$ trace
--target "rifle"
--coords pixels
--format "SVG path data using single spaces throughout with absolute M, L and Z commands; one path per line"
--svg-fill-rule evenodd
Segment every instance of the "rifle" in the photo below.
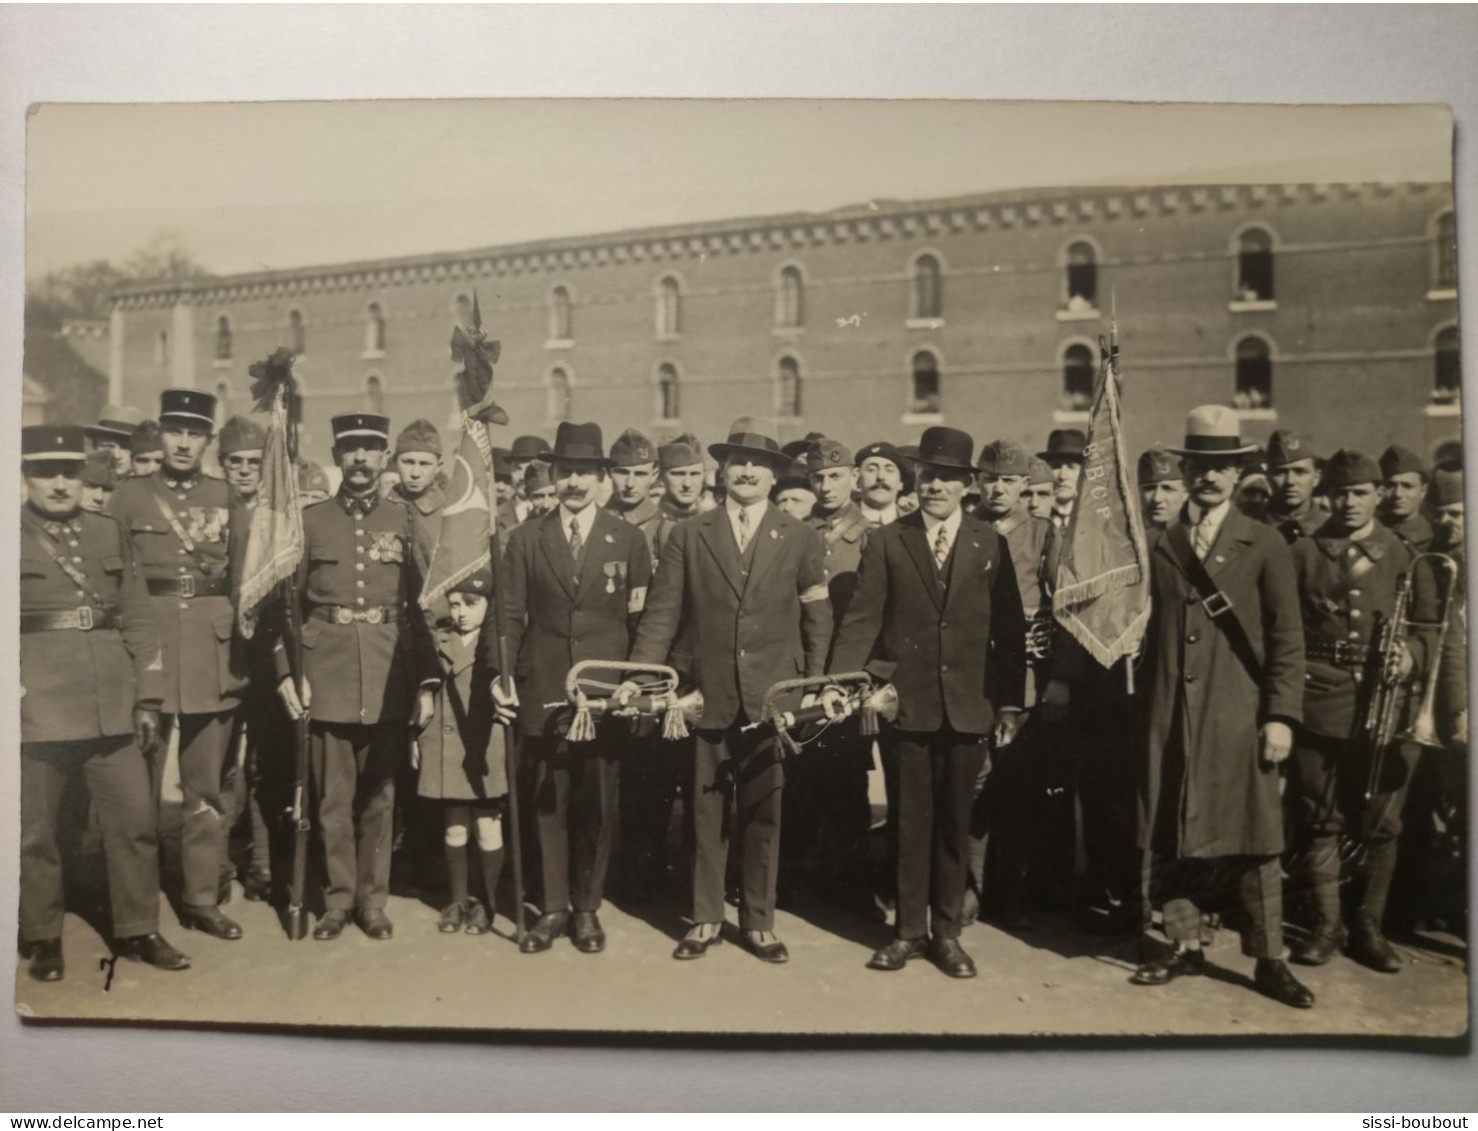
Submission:
M 292 868 L 287 911 L 287 930 L 290 940 L 301 940 L 307 933 L 305 899 L 311 818 L 306 804 L 309 785 L 309 721 L 306 706 L 294 723 L 295 772 L 291 814 L 291 822 L 294 834 Z M 296 692 L 301 704 L 305 685 L 301 606 L 295 574 L 283 582 L 286 611 L 287 651 Z
M 521 853 L 517 736 L 514 725 L 508 723 L 505 727 L 505 764 L 509 790 L 508 798 L 509 858 L 512 870 L 515 900 L 514 916 L 516 941 L 521 945 L 525 937 L 524 882 Z M 501 542 L 495 520 L 490 529 L 490 570 L 493 579 L 492 590 L 494 623 L 500 683 L 510 698 L 514 691 L 513 660 L 509 648 L 506 618 L 506 604 L 501 566 Z M 490 906 L 495 893 L 487 892 Z

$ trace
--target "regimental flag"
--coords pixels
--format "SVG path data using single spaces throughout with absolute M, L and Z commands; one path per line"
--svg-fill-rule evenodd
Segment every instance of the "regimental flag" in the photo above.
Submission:
M 1076 500 L 1060 561 L 1052 605 L 1057 620 L 1105 668 L 1138 650 L 1149 619 L 1149 561 L 1142 520 L 1127 460 L 1120 418 L 1116 348 L 1104 349 L 1090 421 Z
M 462 435 L 450 472 L 446 493 L 447 502 L 441 513 L 440 530 L 419 601 L 427 609 L 470 574 L 490 567 L 493 524 L 492 481 L 492 449 L 485 425 L 463 413 Z
M 302 557 L 304 542 L 302 518 L 297 499 L 296 477 L 289 449 L 289 400 L 293 393 L 287 382 L 276 387 L 263 451 L 262 480 L 250 520 L 244 558 L 236 591 L 236 614 L 243 637 L 253 636 L 260 606 L 278 584 L 293 575 Z

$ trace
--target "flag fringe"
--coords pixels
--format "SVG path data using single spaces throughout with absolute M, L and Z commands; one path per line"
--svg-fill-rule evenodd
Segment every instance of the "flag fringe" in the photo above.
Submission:
M 1088 624 L 1071 611 L 1066 614 L 1067 620 L 1071 622 L 1073 636 L 1102 667 L 1110 667 L 1124 656 L 1132 654 L 1136 645 L 1148 625 L 1151 610 L 1146 607 L 1136 614 L 1123 633 L 1109 644 L 1102 641 Z
M 1127 588 L 1139 584 L 1143 570 L 1137 561 L 1076 583 L 1053 593 L 1053 612 L 1064 612 L 1077 605 L 1122 588 Z

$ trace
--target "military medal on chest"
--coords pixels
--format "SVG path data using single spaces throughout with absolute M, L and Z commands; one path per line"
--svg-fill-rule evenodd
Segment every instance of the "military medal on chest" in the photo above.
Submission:
M 617 590 L 618 581 L 624 585 L 628 564 L 623 561 L 612 561 L 604 564 L 603 571 L 606 577 L 605 591 L 609 594 L 614 594 Z
M 393 532 L 374 532 L 373 537 L 373 542 L 369 551 L 369 557 L 373 560 L 389 564 L 400 563 L 404 561 L 404 546 L 400 535 Z

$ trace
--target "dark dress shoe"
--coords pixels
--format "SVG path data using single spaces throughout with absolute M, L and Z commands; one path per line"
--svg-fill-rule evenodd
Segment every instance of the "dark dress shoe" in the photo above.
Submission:
M 708 938 L 699 937 L 699 929 L 703 926 L 713 926 L 713 924 L 696 924 L 678 944 L 673 953 L 673 957 L 680 960 L 689 960 L 703 957 L 710 948 L 720 945 L 723 940 L 721 928 Z
M 189 957 L 177 950 L 157 932 L 114 940 L 114 955 L 133 961 L 139 961 L 164 971 L 177 971 L 189 968 L 191 964 Z
M 491 918 L 488 908 L 480 901 L 476 899 L 471 899 L 467 907 L 464 930 L 469 935 L 481 935 L 489 933 L 491 929 Z
M 351 913 L 345 909 L 328 909 L 323 915 L 313 929 L 312 935 L 314 939 L 322 941 L 330 941 L 339 938 L 348 923 Z
M 595 912 L 584 912 L 576 911 L 573 916 L 572 934 L 575 947 L 583 953 L 592 954 L 599 953 L 605 949 L 606 935 Z
M 242 928 L 216 907 L 198 907 L 186 905 L 182 909 L 179 917 L 181 925 L 187 929 L 199 931 L 223 940 L 238 940 L 242 938 Z
M 1404 963 L 1399 955 L 1378 928 L 1371 925 L 1351 931 L 1346 953 L 1356 962 L 1378 972 L 1392 974 L 1400 972 Z
M 935 937 L 929 941 L 927 952 L 929 958 L 943 973 L 953 978 L 974 978 L 977 973 L 975 964 L 956 938 Z
M 1255 966 L 1254 982 L 1258 990 L 1274 1000 L 1291 1007 L 1303 1009 L 1312 1008 L 1315 1003 L 1315 995 L 1297 980 L 1283 961 L 1276 959 L 1259 959 Z
M 743 930 L 741 935 L 745 948 L 761 960 L 773 964 L 782 964 L 788 962 L 789 954 L 786 945 L 768 932 L 752 930 Z M 766 942 L 762 940 L 767 932 L 772 935 L 772 941 Z
M 461 932 L 465 925 L 467 916 L 467 910 L 462 903 L 451 903 L 440 912 L 437 924 L 438 931 L 447 934 Z
M 1322 966 L 1330 962 L 1335 955 L 1339 953 L 1345 942 L 1345 933 L 1340 927 L 1327 927 L 1321 925 L 1310 938 L 1292 944 L 1290 948 L 1292 961 L 1297 964 L 1311 966 Z
M 272 895 L 272 881 L 271 876 L 249 871 L 241 880 L 244 898 L 252 902 L 270 902 Z
M 1204 975 L 1206 966 L 1204 952 L 1199 949 L 1179 949 L 1169 957 L 1141 965 L 1130 977 L 1130 982 L 1137 985 L 1164 985 L 1181 976 L 1192 975 Z
M 867 963 L 869 969 L 884 971 L 895 971 L 903 969 L 908 961 L 925 955 L 927 948 L 926 939 L 902 939 L 896 938 L 888 944 L 875 952 Z
M 63 980 L 65 969 L 60 938 L 34 941 L 28 944 L 30 963 L 28 969 L 29 976 L 33 979 L 42 982 L 53 982 Z
M 569 913 L 565 911 L 542 914 L 528 931 L 520 947 L 522 953 L 531 954 L 544 952 L 551 949 L 555 940 L 562 937 L 569 931 Z
M 393 934 L 393 925 L 383 910 L 376 909 L 369 911 L 361 911 L 358 917 L 359 925 L 366 936 L 375 941 L 384 941 L 390 939 Z

